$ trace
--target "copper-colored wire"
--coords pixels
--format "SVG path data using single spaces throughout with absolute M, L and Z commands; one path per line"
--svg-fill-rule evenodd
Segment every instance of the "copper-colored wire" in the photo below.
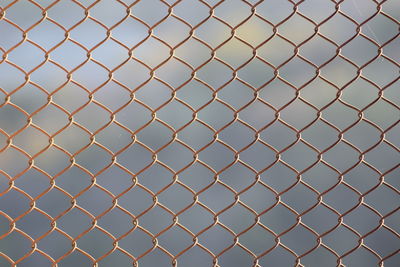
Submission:
M 31 250 L 19 259 L 12 259 L 0 250 L 0 256 L 15 266 L 36 252 L 47 258 L 54 266 L 77 250 L 91 260 L 93 266 L 117 250 L 129 257 L 134 265 L 155 249 L 159 249 L 169 256 L 174 267 L 181 256 L 196 245 L 213 258 L 213 266 L 219 266 L 218 258 L 237 245 L 253 257 L 253 266 L 260 266 L 259 260 L 277 247 L 281 247 L 296 258 L 295 266 L 303 266 L 302 259 L 321 246 L 337 257 L 337 266 L 344 266 L 343 258 L 362 247 L 372 253 L 382 266 L 387 259 L 399 252 L 398 250 L 384 257 L 366 245 L 363 240 L 379 229 L 384 228 L 400 239 L 400 234 L 385 224 L 385 218 L 397 212 L 398 208 L 384 215 L 363 201 L 364 197 L 383 184 L 398 194 L 398 190 L 386 182 L 384 177 L 400 166 L 398 165 L 383 173 L 364 159 L 364 155 L 383 143 L 400 153 L 398 147 L 385 138 L 385 134 L 396 126 L 399 120 L 385 130 L 363 116 L 363 112 L 378 101 L 383 101 L 400 111 L 399 106 L 383 95 L 384 90 L 398 81 L 399 77 L 383 87 L 364 76 L 362 70 L 380 56 L 400 68 L 399 63 L 383 53 L 383 48 L 399 37 L 400 32 L 381 45 L 360 31 L 362 27 L 380 14 L 400 26 L 397 20 L 382 10 L 382 6 L 386 1 L 373 1 L 377 7 L 376 12 L 360 23 L 339 9 L 344 0 L 331 2 L 336 6 L 334 12 L 318 23 L 301 12 L 298 7 L 303 1 L 296 2 L 289 0 L 293 7 L 292 13 L 275 25 L 257 12 L 257 8 L 264 0 L 254 3 L 241 1 L 251 8 L 251 13 L 235 27 L 214 14 L 214 10 L 226 1 L 220 1 L 213 6 L 203 0 L 198 1 L 209 9 L 209 15 L 196 25 L 192 25 L 174 13 L 174 9 L 182 0 L 172 3 L 162 0 L 158 4 L 168 8 L 168 13 L 154 25 L 150 25 L 136 16 L 132 10 L 141 0 L 128 5 L 124 1 L 116 0 L 126 8 L 126 15 L 113 25 L 109 27 L 91 15 L 91 9 L 102 1 L 98 0 L 86 7 L 76 0 L 71 0 L 84 11 L 85 17 L 68 29 L 48 16 L 47 11 L 62 0 L 56 0 L 44 8 L 39 1 L 27 0 L 42 11 L 42 16 L 27 29 L 23 29 L 5 16 L 7 10 L 19 1 L 15 0 L 1 9 L 0 20 L 18 29 L 24 38 L 7 50 L 0 47 L 3 57 L 0 64 L 9 64 L 25 74 L 25 81 L 12 91 L 0 90 L 6 97 L 0 108 L 10 105 L 26 116 L 26 124 L 10 135 L 0 128 L 0 133 L 7 138 L 7 144 L 0 149 L 0 154 L 9 149 L 15 149 L 29 159 L 29 165 L 14 177 L 0 169 L 0 173 L 9 179 L 9 186 L 0 196 L 7 194 L 11 190 L 15 190 L 30 199 L 31 208 L 14 219 L 0 209 L 0 214 L 9 221 L 10 227 L 0 238 L 5 238 L 15 231 L 31 242 Z M 343 90 L 355 81 L 362 79 L 379 90 L 379 96 L 365 107 L 360 109 L 346 102 L 341 96 Z M 339 13 L 356 26 L 356 34 L 340 45 L 325 35 L 319 29 Z M 112 70 L 92 57 L 92 52 L 108 40 L 112 40 L 128 51 L 129 57 Z M 29 32 L 45 20 L 52 23 L 65 32 L 65 38 L 49 50 L 29 39 Z M 48 61 L 65 72 L 67 80 L 52 92 L 31 81 L 30 76 Z M 86 51 L 87 59 L 70 71 L 48 55 L 68 40 Z M 47 95 L 48 101 L 30 114 L 11 101 L 11 96 L 28 84 L 33 85 Z M 319 66 L 299 53 L 300 48 L 317 35 L 337 48 L 336 53 Z M 373 44 L 379 53 L 361 66 L 342 54 L 340 50 L 358 36 L 362 36 Z M 258 49 L 275 37 L 279 37 L 293 46 L 293 55 L 276 67 L 258 54 Z M 379 141 L 363 151 L 344 138 L 344 134 L 361 121 L 367 123 L 381 133 Z M 28 72 L 8 59 L 8 54 L 24 43 L 29 43 L 42 51 L 45 55 L 44 60 Z M 302 133 L 317 121 L 321 121 L 336 131 L 338 136 L 334 143 L 322 150 L 317 148 L 302 138 Z M 343 180 L 343 176 L 361 164 L 366 165 L 380 177 L 379 183 L 363 194 Z M 343 217 L 362 205 L 381 218 L 378 226 L 362 235 L 343 221 Z M 300 95 L 301 90 L 317 79 L 322 80 L 337 90 L 336 97 L 322 107 L 315 106 Z M 173 139 L 155 151 L 135 137 L 155 120 L 173 132 Z M 95 216 L 76 203 L 77 198 L 94 187 L 102 191 L 112 198 L 113 205 L 99 215 Z M 260 179 L 260 175 L 279 163 L 296 173 L 296 182 L 284 190 L 278 192 Z M 306 62 L 315 69 L 315 74 L 300 86 L 296 86 L 280 76 L 279 70 L 296 57 Z M 149 71 L 150 77 L 133 90 L 114 78 L 113 74 L 132 59 Z M 157 80 L 171 90 L 171 97 L 156 109 L 134 97 L 135 93 L 153 80 Z M 170 48 L 170 56 L 154 67 L 134 56 L 135 49 L 151 38 Z M 133 184 L 117 196 L 96 182 L 96 178 L 112 167 L 118 168 L 132 177 Z M 278 235 L 259 220 L 277 205 L 282 205 L 296 216 L 296 223 Z M 113 240 L 113 248 L 96 258 L 78 246 L 77 241 L 95 228 Z M 315 119 L 302 128 L 297 129 L 281 118 L 281 112 L 295 101 L 300 101 L 315 111 L 317 115 Z M 193 194 L 193 202 L 178 212 L 174 212 L 157 200 L 159 195 L 175 184 L 179 184 Z M 346 170 L 341 170 L 324 160 L 323 155 L 341 142 L 345 143 L 360 154 L 359 160 Z M 321 234 L 305 224 L 300 219 L 319 205 L 323 206 L 337 215 L 338 221 L 333 227 Z M 74 209 L 78 209 L 92 219 L 92 226 L 74 238 L 56 226 L 58 220 Z M 317 195 L 317 203 L 300 213 L 281 200 L 281 196 L 299 184 L 303 185 Z M 49 106 L 53 106 L 68 116 L 68 123 L 51 135 L 33 122 L 32 117 Z M 295 97 L 278 109 L 259 95 L 260 89 L 278 79 L 296 92 Z M 72 38 L 70 32 L 89 19 L 106 30 L 106 37 L 89 49 Z M 133 19 L 148 29 L 148 35 L 131 48 L 113 36 L 113 30 L 128 19 Z M 357 75 L 341 87 L 321 74 L 321 69 L 339 57 L 357 69 Z M 240 196 L 256 184 L 260 184 L 275 194 L 276 202 L 261 212 L 257 212 L 241 200 Z M 91 184 L 74 196 L 55 184 L 55 180 L 74 166 L 91 177 Z M 279 27 L 294 16 L 299 16 L 314 25 L 314 33 L 297 45 L 279 31 Z M 241 38 L 235 33 L 238 28 L 255 17 L 272 27 L 273 33 L 256 46 Z M 96 88 L 88 88 L 73 79 L 73 74 L 89 61 L 93 62 L 109 72 L 108 79 Z M 139 183 L 136 177 L 150 168 L 157 163 L 172 174 L 173 181 L 155 193 Z M 275 237 L 275 246 L 266 249 L 257 255 L 240 242 L 240 237 L 257 225 Z M 281 238 L 299 225 L 315 235 L 316 245 L 300 255 L 281 242 Z M 194 155 L 190 163 L 176 172 L 156 156 L 173 143 L 178 143 L 188 149 Z M 52 97 L 70 83 L 75 84 L 88 94 L 88 101 L 72 112 L 53 101 Z M 322 193 L 302 179 L 302 175 L 318 164 L 322 164 L 337 174 L 338 181 Z M 115 119 L 117 114 L 133 102 L 152 112 L 152 119 L 135 131 Z M 358 195 L 358 203 L 348 211 L 341 213 L 323 201 L 324 196 L 341 184 Z M 238 114 L 255 101 L 259 101 L 275 111 L 275 119 L 257 129 L 241 118 Z M 238 204 L 254 215 L 254 222 L 238 234 L 219 220 L 219 215 Z M 199 205 L 213 216 L 213 223 L 197 233 L 192 232 L 178 221 L 179 216 L 195 205 Z M 117 238 L 96 222 L 113 209 L 118 209 L 130 217 L 133 223 L 129 231 Z M 175 18 L 191 30 L 185 39 L 173 46 L 156 35 L 153 30 L 169 18 Z M 238 67 L 234 67 L 217 56 L 216 52 L 234 38 L 252 50 L 252 56 Z M 115 153 L 96 140 L 95 136 L 112 124 L 116 124 L 131 135 L 132 140 Z M 192 120 L 176 129 L 158 117 L 157 112 L 173 101 L 177 101 L 193 112 Z M 258 142 L 276 153 L 275 161 L 261 170 L 255 169 L 240 158 L 240 154 Z M 200 83 L 213 92 L 212 99 L 197 109 L 178 97 L 176 92 L 192 81 Z M 126 103 L 114 111 L 94 98 L 94 94 L 111 81 L 117 84 L 129 93 Z M 296 140 L 282 149 L 277 149 L 261 138 L 260 133 L 276 122 L 280 122 L 296 134 Z M 136 186 L 153 196 L 153 204 L 141 213 L 134 215 L 118 203 L 119 199 Z M 237 73 L 255 59 L 257 59 L 273 70 L 274 76 L 259 87 L 255 87 L 239 77 Z M 140 145 L 152 154 L 152 162 L 136 173 L 120 163 L 117 158 L 134 144 Z M 217 183 L 235 195 L 233 201 L 218 213 L 199 201 L 199 196 Z M 341 254 L 324 243 L 321 239 L 339 227 L 344 227 L 359 237 L 358 245 Z M 173 52 L 191 39 L 198 41 L 210 50 L 210 58 L 195 68 Z M 200 164 L 214 174 L 214 181 L 198 192 L 179 180 L 179 175 L 195 164 Z M 45 148 L 33 155 L 13 143 L 13 138 L 31 126 L 46 136 L 49 141 Z M 215 48 L 195 34 L 196 30 L 211 19 L 215 19 L 230 29 L 231 35 Z M 53 218 L 34 204 L 51 190 L 58 190 L 70 198 L 71 206 Z M 97 146 L 110 155 L 112 161 L 95 174 L 75 161 L 76 156 L 93 146 Z M 235 80 L 253 91 L 253 98 L 240 108 L 236 108 L 218 97 L 218 92 Z M 301 142 L 317 154 L 317 159 L 305 169 L 298 170 L 282 159 L 281 154 Z M 240 123 L 253 131 L 254 139 L 239 151 L 219 138 L 221 132 L 234 123 Z M 217 129 L 198 118 L 197 114 L 213 102 L 218 102 L 233 112 L 233 119 L 222 127 Z M 13 183 L 33 168 L 49 179 L 50 187 L 34 198 Z M 341 130 L 323 117 L 322 113 L 337 101 L 358 113 L 358 120 Z M 232 77 L 217 89 L 196 76 L 197 72 L 213 60 L 222 64 L 232 72 Z M 219 179 L 220 174 L 236 164 L 240 164 L 254 174 L 254 181 L 241 191 L 237 191 Z M 216 225 L 220 226 L 232 235 L 234 242 L 216 254 L 199 241 L 199 236 Z M 173 86 L 156 75 L 156 71 L 172 59 L 179 61 L 192 71 L 190 77 L 178 86 Z M 70 126 L 76 126 L 89 135 L 90 142 L 72 154 L 53 140 Z M 234 160 L 218 172 L 198 157 L 200 153 L 217 143 L 234 153 Z M 46 233 L 35 239 L 16 226 L 17 222 L 34 210 L 48 218 L 51 227 Z M 213 133 L 213 139 L 207 144 L 198 149 L 193 148 L 178 138 L 180 132 L 196 121 Z M 108 113 L 110 120 L 96 131 L 91 131 L 76 121 L 74 116 L 89 105 L 95 105 Z M 173 227 L 177 227 L 192 237 L 193 243 L 174 255 L 158 243 L 158 238 Z M 69 165 L 53 176 L 35 165 L 35 160 L 51 148 L 69 156 Z M 153 247 L 136 257 L 117 244 L 136 229 L 140 229 L 153 239 Z M 70 250 L 58 258 L 53 258 L 37 247 L 38 242 L 55 231 L 69 239 L 72 245 Z M 157 205 L 173 217 L 171 224 L 155 235 L 140 225 L 138 221 Z

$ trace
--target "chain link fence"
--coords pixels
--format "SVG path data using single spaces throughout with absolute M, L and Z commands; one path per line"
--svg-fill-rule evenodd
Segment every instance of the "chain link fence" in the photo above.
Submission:
M 399 26 L 400 4 L 395 0 L 307 0 L 303 1 L 263 0 L 141 0 L 0 0 L 0 266 L 230 266 L 398 266 L 399 262 L 400 93 L 399 74 L 400 50 Z

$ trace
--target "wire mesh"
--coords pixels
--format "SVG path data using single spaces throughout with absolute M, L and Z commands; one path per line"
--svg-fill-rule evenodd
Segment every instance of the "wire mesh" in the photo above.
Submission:
M 0 109 L 0 266 L 330 266 L 399 266 L 399 129 L 400 101 L 399 72 L 399 3 L 395 0 L 380 1 L 358 0 L 334 1 L 170 0 L 58 0 L 0 0 L 0 91 L 3 100 Z

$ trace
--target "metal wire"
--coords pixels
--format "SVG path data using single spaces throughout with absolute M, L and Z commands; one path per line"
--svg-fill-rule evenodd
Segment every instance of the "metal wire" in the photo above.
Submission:
M 381 100 L 399 113 L 400 107 L 394 99 L 385 96 L 384 91 L 393 86 L 398 94 L 399 62 L 384 53 L 384 49 L 398 40 L 400 23 L 394 17 L 383 11 L 382 6 L 388 1 L 371 1 L 376 7 L 376 12 L 361 22 L 342 11 L 341 6 L 348 1 L 330 1 L 335 10 L 318 23 L 299 9 L 304 1 L 287 1 L 290 6 L 287 16 L 276 23 L 271 22 L 271 18 L 261 15 L 258 8 L 264 1 L 237 1 L 249 8 L 252 12 L 235 25 L 216 15 L 215 9 L 228 1 L 213 2 L 202 0 L 195 2 L 208 9 L 208 16 L 193 26 L 174 11 L 183 1 L 158 1 L 155 6 L 167 9 L 169 13 L 152 25 L 140 18 L 133 8 L 144 1 L 135 1 L 129 4 L 121 0 L 115 1 L 115 5 L 122 5 L 126 12 L 120 20 L 110 26 L 92 16 L 91 12 L 101 1 L 84 4 L 77 0 L 72 0 L 86 16 L 68 28 L 48 15 L 48 11 L 63 1 L 51 1 L 47 4 L 31 0 L 27 1 L 41 10 L 42 17 L 25 29 L 7 17 L 7 12 L 20 1 L 5 2 L 1 10 L 0 21 L 18 30 L 22 39 L 7 49 L 0 48 L 3 57 L 0 64 L 12 66 L 24 74 L 26 80 L 11 90 L 0 88 L 5 97 L 0 109 L 11 107 L 19 111 L 26 119 L 26 123 L 10 134 L 0 126 L 0 133 L 6 140 L 0 151 L 4 155 L 7 151 L 15 150 L 23 154 L 29 162 L 28 166 L 14 175 L 0 168 L 0 173 L 8 179 L 8 187 L 0 193 L 2 198 L 16 190 L 30 200 L 30 208 L 17 216 L 13 216 L 0 209 L 0 214 L 8 221 L 9 229 L 0 235 L 3 240 L 15 233 L 21 235 L 31 243 L 31 250 L 16 259 L 0 250 L 0 256 L 13 266 L 21 264 L 33 255 L 39 254 L 55 267 L 75 252 L 83 254 L 95 267 L 116 251 L 128 257 L 134 266 L 140 266 L 143 259 L 157 249 L 168 256 L 173 266 L 178 266 L 181 258 L 196 246 L 212 258 L 212 266 L 222 266 L 220 259 L 234 248 L 239 248 L 252 258 L 252 266 L 262 266 L 261 259 L 279 248 L 295 257 L 294 266 L 304 266 L 304 258 L 322 248 L 335 257 L 337 266 L 345 266 L 345 258 L 363 248 L 376 259 L 378 265 L 382 266 L 399 252 L 399 247 L 392 247 L 390 254 L 382 254 L 366 244 L 365 240 L 383 228 L 399 242 L 400 234 L 384 220 L 399 212 L 399 206 L 384 214 L 365 202 L 365 197 L 384 186 L 399 196 L 399 190 L 384 179 L 399 168 L 398 156 L 399 148 L 387 138 L 387 133 L 398 125 L 399 120 L 384 128 L 365 116 L 365 111 Z M 343 100 L 343 90 L 360 80 L 379 90 L 379 95 L 362 108 L 356 106 Z M 356 27 L 356 32 L 341 44 L 323 34 L 320 29 L 338 15 L 343 16 Z M 65 73 L 66 81 L 55 89 L 44 88 L 32 81 L 31 76 L 47 63 L 52 63 Z M 277 36 L 292 46 L 293 54 L 276 66 L 260 55 L 260 48 Z M 8 58 L 11 53 L 24 44 L 31 44 L 45 54 L 44 60 L 28 71 Z M 113 68 L 94 58 L 92 54 L 108 40 L 112 40 L 126 50 L 130 57 L 120 62 Z M 378 15 L 383 16 L 397 26 L 397 34 L 380 44 L 362 31 Z M 78 241 L 96 229 L 112 239 L 113 247 L 101 256 L 95 256 L 78 245 Z M 71 70 L 65 67 L 63 62 L 52 59 L 52 53 L 68 41 L 86 51 L 87 58 Z M 302 95 L 302 90 L 318 79 L 335 88 L 336 96 L 323 106 L 317 106 Z M 46 96 L 46 103 L 32 111 L 27 111 L 11 99 L 28 84 L 38 87 Z M 54 24 L 65 33 L 65 38 L 48 48 L 30 39 L 30 33 L 43 22 Z M 91 218 L 92 225 L 75 237 L 61 229 L 56 223 L 73 210 L 77 209 Z M 106 36 L 90 48 L 73 39 L 71 32 L 86 21 L 94 22 L 106 32 Z M 77 203 L 77 199 L 94 188 L 101 190 L 112 199 L 112 206 L 98 214 L 94 214 Z M 34 123 L 32 118 L 50 106 L 68 115 L 68 123 L 53 133 Z M 149 71 L 151 76 L 133 88 L 115 78 L 115 72 L 132 60 Z M 91 62 L 96 64 L 108 72 L 108 79 L 95 88 L 89 88 L 74 79 L 74 73 Z M 193 202 L 176 212 L 159 201 L 159 195 L 176 185 L 183 187 L 193 195 Z M 74 167 L 91 177 L 91 184 L 77 194 L 72 194 L 57 184 L 57 179 Z M 334 46 L 336 52 L 321 63 L 317 63 L 300 54 L 300 50 L 316 36 Z M 341 53 L 355 38 L 361 36 L 369 42 L 378 53 L 361 65 Z M 295 216 L 296 222 L 282 232 L 276 232 L 261 221 L 262 217 L 278 206 L 283 206 Z M 132 177 L 132 183 L 119 194 L 115 194 L 97 182 L 97 178 L 113 167 Z M 198 204 L 213 217 L 213 223 L 195 233 L 179 221 L 180 216 Z M 379 224 L 365 233 L 360 233 L 343 219 L 359 207 L 363 207 L 379 217 Z M 114 235 L 98 224 L 99 219 L 118 209 L 132 220 L 131 229 L 120 236 Z M 35 170 L 48 178 L 50 185 L 35 198 L 17 186 L 15 182 L 31 170 Z M 321 150 L 303 137 L 304 133 L 319 121 L 330 127 L 337 135 L 337 139 Z M 147 29 L 148 34 L 130 47 L 114 35 L 114 30 L 129 18 Z M 300 59 L 314 68 L 315 73 L 300 85 L 295 85 L 279 73 L 294 59 Z M 74 84 L 88 95 L 87 101 L 71 111 L 56 102 L 53 97 L 69 84 Z M 276 189 L 260 177 L 280 163 L 295 173 L 296 180 L 283 190 Z M 169 56 L 155 66 L 141 59 L 137 49 L 151 38 L 169 48 Z M 379 140 L 369 143 L 367 148 L 362 150 L 344 137 L 362 121 L 379 132 Z M 170 140 L 156 149 L 136 137 L 155 121 L 172 131 Z M 254 216 L 254 222 L 242 231 L 235 231 L 221 221 L 221 215 L 238 205 Z M 217 212 L 200 201 L 201 196 L 214 185 L 219 185 L 233 194 L 232 202 Z M 139 99 L 136 95 L 154 80 L 171 89 L 169 99 L 155 107 Z M 363 70 L 377 60 L 387 60 L 396 67 L 396 76 L 384 85 L 364 75 Z M 291 37 L 281 32 L 282 26 L 296 16 L 302 18 L 313 25 L 314 31 L 308 38 L 298 43 L 294 42 Z M 96 99 L 95 95 L 107 83 L 115 82 L 127 92 L 124 104 L 114 109 Z M 363 193 L 343 178 L 360 165 L 366 166 L 379 177 L 375 184 Z M 172 44 L 160 37 L 155 31 L 172 17 L 190 29 L 187 37 L 176 44 Z M 252 51 L 252 56 L 236 67 L 218 56 L 218 52 L 233 39 Z M 356 69 L 356 75 L 342 85 L 323 75 L 322 69 L 339 58 Z M 195 189 L 181 181 L 180 175 L 197 163 L 213 174 L 213 181 L 201 189 Z M 155 165 L 163 167 L 173 178 L 165 187 L 155 192 L 140 182 L 137 177 L 147 172 Z M 322 165 L 335 173 L 338 181 L 324 190 L 319 190 L 303 179 L 304 174 L 316 167 Z M 211 91 L 213 97 L 197 108 L 178 96 L 179 91 L 192 82 L 197 82 Z M 259 212 L 240 198 L 250 190 L 259 184 L 274 194 L 275 202 Z M 119 200 L 136 188 L 140 188 L 152 196 L 154 202 L 147 209 L 135 215 Z M 253 173 L 254 180 L 242 190 L 236 190 L 220 179 L 221 175 L 238 164 Z M 337 215 L 337 222 L 321 233 L 303 221 L 304 217 L 314 211 L 320 205 Z M 163 108 L 175 100 L 192 113 L 192 119 L 180 127 L 175 127 L 159 116 Z M 358 153 L 358 160 L 348 168 L 339 168 L 325 159 L 325 154 L 344 143 Z M 283 241 L 284 236 L 300 226 L 313 235 L 316 245 L 301 254 Z M 194 40 L 203 45 L 209 50 L 209 58 L 197 66 L 178 56 L 176 51 L 190 40 Z M 212 45 L 197 35 L 197 31 L 212 19 L 218 21 L 230 30 L 230 35 L 217 45 Z M 47 145 L 37 153 L 31 153 L 13 141 L 28 128 L 36 129 L 48 139 Z M 365 158 L 366 154 L 372 151 L 383 143 L 396 152 L 397 164 L 383 171 Z M 96 172 L 87 169 L 77 161 L 78 156 L 94 146 L 109 154 L 111 161 Z M 312 192 L 316 201 L 301 213 L 284 201 L 283 197 L 300 184 Z M 281 116 L 295 101 L 299 101 L 316 114 L 312 121 L 305 123 L 303 127 L 295 127 Z M 325 201 L 325 196 L 342 185 L 357 195 L 358 201 L 343 212 L 336 209 Z M 144 167 L 134 171 L 118 159 L 135 144 L 139 145 L 152 155 L 152 161 Z M 218 226 L 229 232 L 234 241 L 216 253 L 199 240 L 203 234 Z M 357 244 L 341 253 L 324 242 L 324 238 L 342 226 L 358 238 Z M 262 133 L 278 122 L 295 133 L 295 139 L 279 149 L 262 138 Z M 172 168 L 158 156 L 173 144 L 179 144 L 191 152 L 193 158 L 181 168 Z M 190 236 L 193 242 L 177 252 L 170 251 L 162 246 L 158 239 L 175 226 Z M 272 35 L 260 36 L 262 41 L 256 45 L 237 34 L 240 27 L 252 19 L 257 19 L 272 29 Z M 152 239 L 153 246 L 139 255 L 134 255 L 119 245 L 122 240 L 139 229 Z M 37 203 L 53 190 L 61 191 L 70 201 L 70 206 L 55 216 L 41 209 Z M 56 258 L 38 247 L 38 243 L 55 232 L 68 239 L 72 246 L 68 252 Z M 233 113 L 232 119 L 218 128 L 201 119 L 198 114 L 214 103 L 221 104 Z M 235 81 L 252 91 L 252 98 L 240 107 L 236 107 L 220 97 L 219 93 Z M 18 227 L 18 223 L 34 211 L 46 217 L 51 227 L 38 237 L 33 237 Z M 118 125 L 132 138 L 116 151 L 96 139 L 109 125 Z M 278 108 L 275 103 L 261 97 L 260 92 L 264 87 L 266 91 L 276 80 L 295 91 L 294 97 Z M 305 168 L 297 168 L 285 160 L 282 155 L 300 143 L 316 153 L 316 158 Z M 177 85 L 173 85 L 157 75 L 157 71 L 173 60 L 182 64 L 190 71 L 190 77 Z M 215 86 L 202 79 L 198 73 L 210 62 L 218 62 L 229 69 L 231 77 L 221 85 Z M 200 158 L 200 154 L 217 143 L 235 155 L 233 159 L 218 170 Z M 135 104 L 151 113 L 152 119 L 135 129 L 118 120 L 118 116 L 124 109 Z M 273 236 L 275 245 L 254 251 L 241 242 L 241 238 L 257 226 Z M 141 219 L 156 207 L 160 208 L 173 217 L 169 225 L 155 234 L 141 225 Z M 54 140 L 72 127 L 77 127 L 89 137 L 90 141 L 72 153 Z M 358 119 L 345 127 L 339 127 L 323 116 L 324 112 L 339 103 L 357 113 Z M 241 78 L 240 72 L 254 60 L 260 60 L 267 69 L 272 68 L 273 76 L 265 79 L 257 86 Z M 242 112 L 257 101 L 273 110 L 274 120 L 264 120 L 262 127 L 256 127 L 241 116 Z M 196 122 L 203 126 L 213 136 L 208 143 L 195 148 L 180 138 L 180 134 Z M 259 170 L 241 156 L 256 144 L 262 144 L 265 150 L 272 150 L 276 159 Z M 223 140 L 220 135 L 234 123 L 239 123 L 251 131 L 251 140 L 244 146 L 240 148 Z M 104 112 L 101 116 L 108 121 L 96 130 L 90 130 L 75 119 L 78 113 L 93 104 Z M 35 163 L 52 148 L 67 157 L 66 167 L 52 175 Z

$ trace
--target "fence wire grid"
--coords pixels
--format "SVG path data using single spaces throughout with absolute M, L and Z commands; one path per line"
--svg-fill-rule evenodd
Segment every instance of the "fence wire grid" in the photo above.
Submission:
M 399 68 L 400 56 L 400 3 L 396 0 L 309 0 L 301 1 L 268 0 L 264 1 L 244 0 L 136 0 L 0 0 L 0 172 L 0 266 L 239 266 L 399 266 L 400 230 L 399 194 L 400 100 Z

